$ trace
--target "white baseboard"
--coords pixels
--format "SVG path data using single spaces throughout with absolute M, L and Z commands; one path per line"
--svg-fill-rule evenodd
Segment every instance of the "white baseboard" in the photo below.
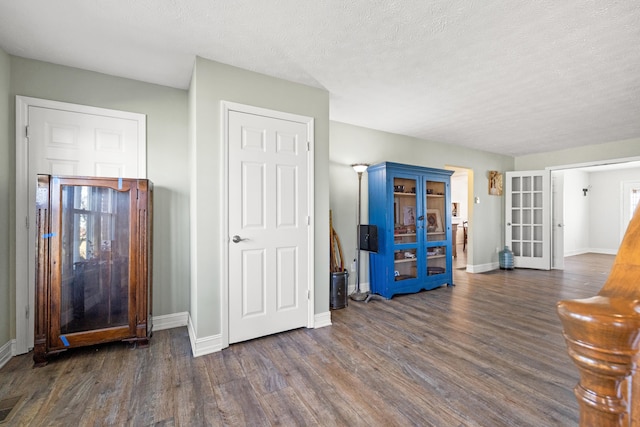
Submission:
M 360 285 L 361 292 L 366 292 L 370 291 L 370 283 L 368 282 L 361 282 Z M 355 292 L 355 282 L 354 284 L 348 285 L 348 294 Z
M 332 324 L 331 321 L 331 313 L 332 312 L 328 311 L 327 312 L 318 314 L 315 314 L 314 319 L 314 329 L 317 329 L 323 327 L 329 326 Z
M 153 316 L 152 321 L 153 327 L 153 331 L 157 331 L 179 327 L 186 326 L 188 325 L 189 313 L 187 312 L 181 312 L 165 315 Z
M 601 254 L 612 255 L 617 255 L 617 249 L 599 248 L 591 248 L 586 252 L 591 253 Z
M 218 352 L 222 350 L 222 338 L 221 334 L 209 336 L 210 337 L 197 338 L 190 315 L 188 315 L 188 322 L 187 326 L 192 349 L 192 353 L 194 357 L 197 357 L 212 353 Z
M 564 257 L 568 257 L 573 256 L 585 254 L 589 252 L 589 249 L 578 249 L 570 251 L 565 251 L 564 253 Z
M 10 341 L 9 341 L 3 345 L 0 349 L 0 368 L 1 368 L 12 358 L 15 353 L 15 339 Z
M 497 262 L 493 262 L 491 263 L 475 265 L 467 265 L 466 272 L 471 273 L 482 273 L 494 270 L 499 269 L 499 263 Z

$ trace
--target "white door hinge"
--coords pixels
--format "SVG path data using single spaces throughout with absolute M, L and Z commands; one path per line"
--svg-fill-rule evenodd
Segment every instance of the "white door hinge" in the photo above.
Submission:
M 310 141 L 307 141 L 307 151 L 311 151 L 310 145 Z
M 25 216 L 25 228 L 29 229 L 29 216 L 27 216 L 29 215 Z
M 311 217 L 309 216 L 307 216 L 307 225 L 311 225 Z
M 29 319 L 30 313 L 29 309 L 29 305 L 26 305 L 25 308 L 25 318 L 28 319 Z
M 308 300 L 312 299 L 311 298 L 311 292 L 312 291 L 308 290 Z
M 29 125 L 25 126 L 25 137 L 28 138 L 29 138 L 29 126 L 27 126 Z

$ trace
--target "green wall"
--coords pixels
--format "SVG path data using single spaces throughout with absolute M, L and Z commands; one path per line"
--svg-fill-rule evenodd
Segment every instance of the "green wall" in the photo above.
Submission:
M 356 253 L 356 229 L 358 182 L 357 177 L 350 164 L 362 162 L 372 164 L 387 161 L 438 168 L 455 166 L 472 170 L 473 188 L 470 197 L 480 197 L 480 204 L 469 204 L 470 236 L 468 258 L 468 264 L 478 270 L 483 270 L 498 262 L 498 255 L 495 249 L 503 247 L 503 235 L 504 197 L 488 196 L 488 171 L 493 170 L 504 172 L 513 169 L 513 158 L 465 148 L 453 145 L 427 141 L 405 136 L 368 129 L 338 122 L 331 122 L 330 144 L 330 202 L 333 215 L 333 224 L 340 238 L 348 265 Z M 365 224 L 368 217 L 367 177 L 365 172 L 363 176 L 362 219 Z M 366 256 L 362 256 L 362 271 L 366 272 L 361 281 L 368 284 L 368 264 Z M 350 273 L 350 282 L 354 283 L 356 274 Z
M 223 267 L 219 262 L 221 243 L 225 237 L 221 235 L 222 176 L 223 150 L 221 132 L 221 100 L 313 117 L 315 121 L 314 171 L 315 175 L 315 212 L 313 220 L 315 229 L 315 314 L 329 312 L 329 235 L 328 222 L 329 200 L 329 93 L 323 90 L 275 78 L 197 57 L 190 92 L 189 113 L 192 117 L 190 133 L 191 179 L 191 250 L 192 258 L 191 281 L 191 316 L 197 338 L 208 337 L 222 333 L 221 314 L 222 308 L 220 274 Z
M 10 171 L 15 170 L 12 153 L 14 151 L 11 147 L 11 135 L 9 118 L 12 105 L 10 98 L 10 57 L 0 48 L 0 348 L 10 340 L 12 332 L 11 326 L 15 321 L 11 318 L 15 301 L 15 296 L 13 296 L 14 305 L 11 304 L 13 292 L 10 286 L 10 273 L 13 269 L 10 260 L 11 237 L 13 233 L 10 228 L 12 223 L 10 219 L 10 202 L 13 192 L 14 174 Z
M 187 144 L 188 127 L 187 114 L 187 91 L 107 75 L 18 57 L 10 57 L 10 94 L 4 97 L 6 102 L 0 107 L 0 117 L 7 116 L 1 113 L 8 106 L 10 112 L 8 122 L 12 124 L 15 120 L 15 96 L 19 95 L 92 106 L 147 114 L 147 177 L 154 182 L 155 194 L 154 202 L 153 293 L 153 312 L 155 316 L 189 311 L 189 196 Z M 13 185 L 15 173 L 15 129 L 11 124 L 8 141 L 9 156 L 0 155 L 0 163 L 9 158 L 8 168 L 0 167 L 0 174 L 3 178 L 0 197 L 5 198 L 5 173 Z M 12 196 L 8 203 L 0 203 L 3 210 L 9 205 L 10 229 L 10 242 L 15 241 L 14 223 L 16 199 Z M 12 289 L 11 302 L 11 333 L 15 336 L 15 294 Z M 16 253 L 11 253 L 9 262 L 12 273 L 10 284 L 16 279 L 13 267 Z M 0 292 L 2 292 L 6 268 L 1 268 Z M 0 55 L 0 76 L 4 77 L 3 70 L 5 60 Z M 3 213 L 0 234 L 4 233 L 5 216 Z M 1 143 L 0 153 L 7 151 L 7 144 Z M 1 256 L 0 264 L 6 262 L 6 257 Z M 0 320 L 0 339 L 2 335 L 2 320 Z M 0 246 L 0 257 L 5 249 Z M 3 238 L 0 244 L 4 245 L 7 240 Z

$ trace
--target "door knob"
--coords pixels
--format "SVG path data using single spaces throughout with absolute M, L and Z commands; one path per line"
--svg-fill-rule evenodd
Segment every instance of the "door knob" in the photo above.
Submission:
M 240 243 L 238 242 L 242 241 L 247 239 L 244 239 L 237 235 L 235 235 L 232 237 L 232 241 L 235 243 Z

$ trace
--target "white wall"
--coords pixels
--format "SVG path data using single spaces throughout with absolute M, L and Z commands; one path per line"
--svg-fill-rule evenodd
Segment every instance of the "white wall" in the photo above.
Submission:
M 10 123 L 10 57 L 0 48 L 0 349 L 8 342 L 13 333 L 11 326 L 14 322 L 11 318 L 15 318 L 15 292 L 11 286 L 10 271 L 14 270 L 11 264 L 14 259 L 10 255 L 12 238 L 15 233 L 12 229 L 13 221 L 11 221 L 11 197 L 15 181 L 11 171 L 15 171 L 14 164 L 15 150 L 10 142 L 11 138 Z M 0 364 L 2 361 L 2 355 L 0 351 Z
M 591 194 L 585 197 L 582 189 L 588 187 L 590 182 L 590 178 L 588 173 L 580 170 L 567 170 L 562 172 L 564 179 L 564 194 L 563 198 L 564 214 L 563 226 L 564 232 L 564 255 L 569 256 L 589 252 L 589 247 L 590 225 L 589 223 L 590 213 L 590 200 L 592 200 Z
M 622 208 L 622 181 L 640 180 L 640 168 L 633 168 L 589 173 L 591 188 L 588 194 L 590 209 L 590 219 L 589 223 L 590 233 L 590 247 L 592 252 L 616 254 L 620 244 Z
M 189 308 L 189 201 L 187 150 L 187 95 L 186 91 L 59 65 L 11 56 L 11 95 L 4 100 L 10 107 L 10 134 L 9 147 L 11 167 L 7 171 L 13 186 L 15 173 L 14 109 L 15 95 L 19 95 L 147 114 L 147 177 L 154 182 L 153 311 L 154 316 L 186 312 Z M 12 309 L 12 336 L 15 336 L 15 292 L 10 301 Z M 15 196 L 10 199 L 10 218 L 15 218 Z M 13 268 L 15 253 L 11 253 L 11 283 L 16 282 Z M 10 246 L 14 252 L 15 233 L 11 233 Z M 0 155 L 2 162 L 7 157 Z
M 225 301 L 221 301 L 221 273 L 224 267 L 221 263 L 220 245 L 226 237 L 221 235 L 222 181 L 221 173 L 224 160 L 221 132 L 221 100 L 312 117 L 315 119 L 314 171 L 315 175 L 315 210 L 313 219 L 315 235 L 315 313 L 329 313 L 329 187 L 328 183 L 329 123 L 329 93 L 323 90 L 295 83 L 197 57 L 189 96 L 191 200 L 191 317 L 196 341 L 204 340 L 213 343 L 221 339 L 223 325 L 222 318 Z M 209 347 L 202 354 L 217 349 Z
M 356 217 L 358 184 L 357 175 L 349 165 L 362 162 L 373 164 L 386 161 L 445 169 L 448 165 L 470 169 L 470 177 L 473 181 L 474 191 L 473 196 L 478 196 L 481 203 L 469 207 L 470 232 L 467 259 L 472 271 L 484 271 L 498 267 L 498 255 L 495 250 L 504 246 L 504 196 L 488 196 L 488 171 L 493 170 L 504 171 L 513 170 L 513 157 L 472 150 L 454 145 L 422 140 L 415 138 L 383 132 L 337 122 L 331 122 L 330 167 L 330 206 L 333 212 L 334 227 L 340 237 L 347 260 L 354 258 L 356 247 Z M 362 212 L 363 224 L 367 222 L 368 214 L 367 177 L 365 172 L 363 176 L 363 208 Z M 363 256 L 362 269 L 364 273 L 361 281 L 368 284 L 368 256 Z M 349 280 L 353 284 L 356 276 L 351 274 Z

